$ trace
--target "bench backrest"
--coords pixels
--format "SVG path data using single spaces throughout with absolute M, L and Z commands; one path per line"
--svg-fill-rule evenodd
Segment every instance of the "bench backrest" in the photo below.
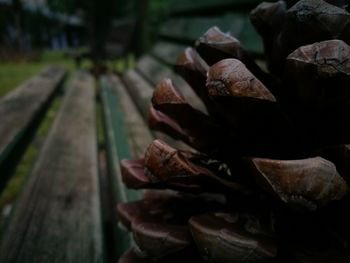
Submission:
M 159 34 L 162 39 L 181 44 L 191 45 L 210 27 L 215 25 L 225 32 L 231 32 L 231 34 L 241 41 L 244 46 L 251 52 L 258 54 L 262 54 L 263 48 L 259 37 L 251 23 L 248 15 L 251 9 L 257 5 L 262 1 L 256 0 L 193 0 L 189 1 L 183 0 L 178 1 L 172 0 L 168 4 L 169 18 L 160 28 Z

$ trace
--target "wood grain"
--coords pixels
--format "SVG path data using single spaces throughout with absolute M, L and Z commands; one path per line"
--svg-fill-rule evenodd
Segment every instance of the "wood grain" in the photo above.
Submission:
M 65 75 L 66 71 L 62 66 L 49 66 L 41 72 L 33 77 L 1 99 L 0 100 L 0 163 L 4 160 L 22 136 L 34 118 L 38 115 L 40 111 L 62 81 Z
M 131 154 L 133 158 L 142 158 L 148 146 L 153 140 L 153 136 L 148 128 L 147 124 L 138 111 L 130 96 L 124 86 L 116 75 L 110 75 L 109 80 L 111 84 L 111 88 L 117 93 L 120 101 L 120 109 L 123 113 L 126 130 L 128 136 L 129 144 L 131 147 Z
M 11 223 L 5 231 L 0 246 L 1 262 L 86 262 L 103 262 L 101 227 L 97 157 L 94 92 L 94 79 L 86 73 L 80 72 L 75 74 L 43 148 L 30 176 L 17 203 L 13 214 Z
M 126 87 L 132 98 L 134 102 L 137 106 L 143 117 L 146 119 L 148 110 L 151 103 L 152 94 L 153 94 L 154 87 L 148 82 L 138 73 L 133 69 L 126 71 L 123 76 L 123 79 L 126 84 Z

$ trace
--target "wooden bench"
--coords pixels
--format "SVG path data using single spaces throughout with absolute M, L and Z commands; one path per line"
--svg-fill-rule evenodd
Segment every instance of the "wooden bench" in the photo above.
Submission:
M 95 80 L 90 74 L 81 71 L 74 73 L 67 87 L 60 107 L 33 168 L 16 202 L 10 217 L 1 232 L 0 241 L 0 262 L 104 262 L 103 233 L 103 228 L 101 216 L 100 191 L 99 183 L 96 132 Z M 63 67 L 50 67 L 31 79 L 8 95 L 0 100 L 0 118 L 2 122 L 0 126 L 0 154 L 2 165 L 12 162 L 13 152 L 16 152 L 22 143 L 21 139 L 35 132 L 34 121 L 40 122 L 39 114 L 50 104 L 50 99 L 63 81 L 66 71 Z M 1 169 L 0 182 L 4 185 L 7 178 L 3 178 Z
M 165 140 L 179 148 L 187 146 L 162 134 L 150 131 L 147 125 L 147 114 L 153 90 L 156 84 L 165 77 L 171 78 L 187 99 L 197 108 L 204 109 L 203 105 L 185 81 L 173 72 L 172 67 L 178 55 L 187 45 L 191 44 L 211 26 L 218 25 L 225 31 L 231 30 L 255 54 L 259 54 L 261 46 L 256 34 L 252 31 L 247 18 L 247 11 L 259 1 L 244 1 L 243 8 L 237 6 L 243 1 L 196 1 L 169 1 L 169 18 L 159 30 L 159 40 L 148 53 L 139 58 L 134 69 L 129 70 L 121 76 L 111 74 L 103 77 L 99 80 L 98 96 L 101 102 L 104 130 L 104 138 L 107 161 L 107 171 L 103 171 L 96 133 L 96 106 L 94 80 L 88 73 L 80 71 L 73 74 L 53 124 L 36 161 L 14 206 L 10 218 L 0 234 L 0 262 L 115 262 L 129 246 L 132 241 L 130 235 L 119 226 L 114 205 L 139 198 L 140 192 L 127 189 L 122 182 L 119 161 L 125 158 L 140 158 L 155 137 Z M 62 67 L 49 67 L 0 100 L 0 190 L 4 188 L 14 167 L 33 136 L 47 109 L 62 83 L 66 72 Z
M 125 158 L 139 158 L 144 156 L 145 150 L 154 137 L 160 138 L 179 148 L 189 147 L 182 143 L 176 141 L 161 133 L 150 131 L 147 125 L 147 115 L 153 91 L 158 82 L 167 77 L 172 79 L 175 84 L 191 104 L 198 109 L 204 110 L 204 106 L 189 86 L 186 81 L 174 72 L 173 67 L 179 54 L 189 45 L 193 45 L 196 39 L 202 35 L 209 27 L 217 25 L 224 31 L 231 31 L 254 54 L 258 56 L 262 53 L 262 45 L 260 39 L 249 22 L 248 11 L 260 2 L 255 0 L 245 1 L 229 1 L 225 0 L 215 1 L 199 1 L 175 0 L 169 2 L 170 18 L 159 28 L 158 41 L 149 52 L 143 55 L 138 59 L 134 68 L 119 76 L 113 75 L 106 76 L 100 79 L 100 92 L 105 122 L 106 144 L 109 170 L 113 187 L 114 197 L 113 204 L 137 199 L 141 193 L 126 188 L 122 182 L 119 161 Z M 132 239 L 126 231 L 114 225 L 114 233 L 116 258 L 120 257 L 130 245 Z M 119 221 L 114 213 L 112 220 Z

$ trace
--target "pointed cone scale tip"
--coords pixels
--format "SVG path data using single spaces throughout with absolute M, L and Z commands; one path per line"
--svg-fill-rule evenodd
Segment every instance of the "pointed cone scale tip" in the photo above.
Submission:
M 168 78 L 166 78 L 161 81 L 157 86 L 153 94 L 152 101 L 152 102 L 154 106 L 162 104 L 169 104 L 184 103 L 185 99 L 184 98 L 174 86 L 172 81 Z
M 137 254 L 134 250 L 134 248 L 130 248 L 119 258 L 118 263 L 149 263 L 149 259 L 147 258 L 145 258 Z
M 117 206 L 117 212 L 121 221 L 126 228 L 130 230 L 131 230 L 131 226 L 133 219 L 134 219 L 138 216 L 139 216 L 142 211 L 140 208 L 139 202 L 132 202 L 128 203 L 119 203 Z
M 242 193 L 250 193 L 250 189 L 233 180 L 227 180 L 218 176 L 210 170 L 205 167 L 206 166 L 199 165 L 191 161 L 191 153 L 179 151 L 159 140 L 155 140 L 148 148 L 145 155 L 145 168 L 146 174 L 153 183 L 162 182 L 178 184 L 182 184 L 185 190 L 187 185 L 189 189 L 195 189 L 202 186 L 206 191 L 215 192 L 224 188 L 229 188 Z
M 285 202 L 296 208 L 310 210 L 314 210 L 325 205 L 335 200 L 339 200 L 343 198 L 349 189 L 344 179 L 338 173 L 334 164 L 327 160 L 320 157 L 315 157 L 299 160 L 279 160 L 260 158 L 251 158 L 252 163 L 256 170 L 257 174 L 257 179 L 266 189 L 274 192 Z
M 176 66 L 181 66 L 186 67 L 189 69 L 200 72 L 204 77 L 209 67 L 206 63 L 206 62 L 202 60 L 198 54 L 193 48 L 189 47 L 188 47 L 179 55 L 176 62 Z
M 169 179 L 174 176 L 176 177 L 180 174 L 196 174 L 199 172 L 193 169 L 196 169 L 191 166 L 183 156 L 174 148 L 173 148 L 164 142 L 160 140 L 154 140 L 149 146 L 146 151 L 145 158 L 145 168 L 150 179 L 155 182 L 159 181 L 165 181 Z
M 148 118 L 148 122 L 151 128 L 156 128 L 163 124 L 168 126 L 168 127 L 172 129 L 178 133 L 178 135 L 184 136 L 184 132 L 180 126 L 172 119 L 163 113 L 159 111 L 158 111 L 152 106 L 149 107 Z M 167 129 L 166 132 L 169 132 Z
M 212 27 L 204 33 L 202 37 L 199 38 L 196 44 L 197 46 L 201 44 L 218 45 L 237 43 L 239 46 L 240 44 L 239 40 L 230 35 L 230 34 L 222 32 L 217 26 L 213 26 L 215 27 Z
M 167 167 L 165 166 L 164 166 L 160 160 L 168 160 L 170 156 L 172 156 L 176 154 L 176 149 L 173 148 L 162 141 L 158 139 L 152 142 L 148 147 L 145 154 L 145 167 L 146 173 L 150 180 L 154 182 L 158 182 L 160 179 L 154 175 L 154 171 L 158 171 L 158 175 L 164 173 L 160 171 L 162 171 Z
M 286 11 L 287 5 L 286 7 L 286 2 L 282 1 L 279 1 L 275 2 L 263 2 L 256 7 L 256 8 L 252 10 L 250 14 L 251 18 L 252 21 L 256 23 L 260 26 L 260 25 L 274 21 L 273 19 L 276 14 L 277 13 L 281 12 L 285 13 Z
M 123 181 L 128 187 L 136 189 L 145 187 L 146 186 L 150 183 L 149 179 L 147 177 L 144 173 L 144 160 L 132 160 L 123 159 L 120 163 L 121 167 L 122 179 Z
M 224 59 L 215 64 L 211 66 L 208 72 L 207 85 L 208 91 L 210 96 L 222 96 L 245 97 L 259 99 L 274 102 L 276 101 L 275 97 L 272 94 L 245 66 L 243 63 L 236 59 Z
M 151 257 L 158 258 L 162 258 L 187 248 L 192 244 L 192 239 L 187 227 L 187 226 L 167 224 L 155 219 L 151 219 L 140 216 L 133 220 L 132 225 L 132 229 L 133 235 L 135 242 L 141 250 Z
M 176 64 L 177 65 L 181 65 L 185 66 L 190 65 L 194 63 L 194 58 L 193 49 L 189 47 L 188 47 L 181 53 L 180 54 L 177 59 Z
M 287 57 L 287 62 L 295 61 L 295 63 L 302 63 L 313 64 L 318 67 L 318 73 L 322 73 L 326 75 L 331 75 L 337 73 L 342 73 L 350 76 L 350 46 L 341 40 L 328 40 L 309 45 L 303 46 L 299 48 L 292 53 Z
M 228 213 L 216 212 L 192 217 L 189 222 L 191 232 L 198 247 L 203 257 L 208 259 L 211 262 L 250 262 L 254 263 L 265 262 L 269 262 L 277 255 L 277 248 L 273 241 L 268 238 L 264 238 L 258 235 L 256 236 L 248 232 L 237 223 L 237 218 Z

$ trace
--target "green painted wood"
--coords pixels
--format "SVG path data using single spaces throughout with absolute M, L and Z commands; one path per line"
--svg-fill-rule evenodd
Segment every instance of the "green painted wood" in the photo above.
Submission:
M 143 158 L 146 150 L 153 140 L 153 136 L 150 131 L 147 125 L 146 120 L 141 115 L 126 89 L 120 80 L 116 75 L 109 75 L 109 81 L 113 90 L 117 93 L 119 100 L 120 110 L 123 114 L 124 118 L 122 119 L 124 120 L 123 124 L 125 128 L 129 144 L 132 158 Z
M 181 18 L 173 18 L 165 22 L 160 29 L 160 36 L 177 41 L 185 43 L 192 44 L 211 27 L 215 25 L 219 27 L 223 31 L 231 32 L 233 35 L 238 36 L 240 35 L 243 29 L 244 23 L 244 14 L 227 14 L 227 15 L 212 17 L 207 17 L 197 16 Z
M 48 262 L 52 263 L 65 262 L 103 262 L 103 251 L 100 208 L 96 135 L 94 78 L 86 73 L 80 72 L 75 74 L 69 86 L 64 99 L 37 161 L 17 202 L 8 227 L 4 232 L 0 245 L 1 263 L 32 262 Z
M 211 26 L 218 26 L 222 31 L 231 33 L 235 37 L 241 41 L 243 46 L 245 46 L 247 50 L 260 54 L 263 50 L 260 36 L 256 32 L 250 22 L 247 14 L 239 13 L 212 17 L 196 17 L 174 18 L 166 21 L 160 29 L 159 34 L 161 37 L 171 41 L 190 45 L 194 45 L 195 41 L 207 31 Z
M 144 120 L 141 116 L 129 95 L 126 91 L 124 86 L 117 76 L 112 75 L 107 77 L 102 77 L 100 81 L 102 104 L 106 129 L 106 137 L 107 141 L 106 145 L 108 153 L 108 157 L 113 180 L 116 186 L 116 202 L 124 202 L 137 199 L 139 196 L 139 192 L 126 188 L 123 184 L 119 165 L 119 161 L 123 159 L 139 158 L 143 157 L 144 152 L 153 139 Z
M 121 159 L 128 158 L 142 158 L 146 149 L 153 139 L 153 137 L 148 129 L 144 120 L 140 114 L 119 78 L 113 75 L 100 77 L 100 93 L 102 104 L 106 135 L 106 143 L 107 157 L 112 194 L 112 203 L 116 204 L 122 202 L 135 200 L 139 198 L 141 192 L 125 188 L 127 187 L 122 183 L 121 170 L 119 163 Z M 114 225 L 114 230 L 115 252 L 117 257 L 120 257 L 130 246 L 132 239 L 128 232 Z
M 110 129 L 113 133 L 118 133 L 118 137 L 116 134 L 113 135 L 115 142 L 115 147 L 117 150 L 117 155 L 120 159 L 127 158 L 131 158 L 130 147 L 128 143 L 126 130 L 124 124 L 124 117 L 120 107 L 120 101 L 117 93 L 113 87 L 110 81 L 107 77 L 102 77 L 100 82 L 102 95 L 103 109 L 108 111 L 104 116 L 108 117 L 105 121 L 112 125 L 107 129 Z
M 252 54 L 261 56 L 264 53 L 263 42 L 261 38 L 257 33 L 255 29 L 250 21 L 249 17 L 246 17 L 244 21 L 244 26 L 242 31 L 240 35 L 239 34 L 239 39 L 245 49 L 252 53 Z
M 120 104 L 118 94 L 114 91 L 108 78 L 105 76 L 100 78 L 100 93 L 105 124 L 106 138 L 106 145 L 109 169 L 111 174 L 112 185 L 115 202 L 126 202 L 128 199 L 127 190 L 123 185 L 119 163 L 120 160 L 125 158 L 130 159 L 131 157 L 130 148 L 125 127 L 123 114 L 120 108 Z
M 60 66 L 47 66 L 44 70 L 27 81 L 4 97 L 0 99 L 0 118 L 1 122 L 0 129 L 0 164 L 6 159 L 8 155 L 15 147 L 26 132 L 31 123 L 38 115 L 52 95 L 62 82 L 66 73 L 66 69 Z
M 170 13 L 175 14 L 184 14 L 197 12 L 196 13 L 202 12 L 201 13 L 205 12 L 209 13 L 216 12 L 224 10 L 224 11 L 231 10 L 249 10 L 259 4 L 262 1 L 256 0 L 190 0 L 192 1 L 184 0 L 169 0 L 169 9 Z

